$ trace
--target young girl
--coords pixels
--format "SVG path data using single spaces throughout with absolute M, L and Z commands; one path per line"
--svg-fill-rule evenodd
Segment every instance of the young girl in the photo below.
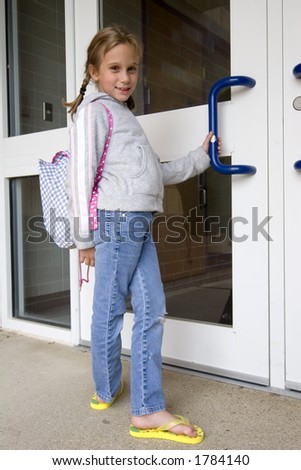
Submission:
M 212 133 L 208 134 L 202 146 L 191 152 L 184 158 L 168 163 L 160 164 L 159 159 L 152 149 L 140 125 L 131 111 L 135 105 L 132 95 L 136 87 L 142 50 L 139 40 L 123 27 L 114 26 L 105 28 L 97 33 L 89 45 L 84 79 L 78 96 L 74 102 L 68 104 L 74 122 L 70 132 L 71 156 L 67 181 L 71 213 L 74 221 L 73 236 L 76 246 L 79 250 L 80 262 L 95 267 L 95 282 L 91 331 L 91 351 L 95 392 L 90 402 L 92 409 L 103 410 L 112 405 L 123 389 L 121 359 L 121 333 L 128 292 L 130 293 L 134 316 L 131 353 L 131 417 L 130 434 L 136 437 L 169 439 L 181 442 L 195 444 L 203 440 L 203 432 L 198 426 L 190 424 L 186 418 L 171 415 L 166 409 L 162 386 L 161 348 L 164 318 L 166 309 L 156 250 L 150 234 L 150 226 L 155 212 L 162 211 L 163 185 L 179 183 L 204 171 L 211 165 L 207 152 Z M 107 138 L 110 133 L 106 106 L 112 115 L 112 133 L 99 186 L 97 205 L 98 228 L 91 232 L 89 226 L 89 202 L 97 168 Z M 84 98 L 86 88 L 91 79 L 97 85 L 98 92 Z

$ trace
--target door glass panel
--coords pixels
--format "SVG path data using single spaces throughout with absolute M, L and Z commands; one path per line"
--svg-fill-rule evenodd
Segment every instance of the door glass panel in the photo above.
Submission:
M 66 127 L 67 123 L 66 111 L 62 104 L 62 100 L 66 98 L 65 42 L 65 23 L 64 0 L 45 0 L 41 1 L 35 0 L 8 0 L 6 4 L 7 16 L 7 41 L 9 105 L 9 136 L 26 134 L 58 128 Z
M 153 235 L 156 243 L 162 278 L 166 294 L 168 316 L 186 320 L 199 321 L 228 325 L 232 325 L 232 253 L 231 230 L 231 176 L 220 175 L 210 168 L 203 174 L 180 184 L 165 187 L 164 214 L 159 214 L 155 217 L 153 225 Z M 226 157 L 222 160 L 230 164 L 230 158 Z
M 136 99 L 137 107 L 136 114 L 146 114 L 207 104 L 210 89 L 217 80 L 230 75 L 230 0 L 224 0 L 133 0 L 129 3 L 116 0 L 103 0 L 104 27 L 114 23 L 124 24 L 142 39 L 144 46 L 144 60 Z M 156 216 L 153 225 L 153 233 L 157 248 L 162 277 L 166 293 L 168 316 L 185 320 L 206 322 L 228 326 L 232 325 L 232 252 L 231 229 L 231 177 L 218 174 L 210 168 L 204 174 L 177 185 L 165 187 L 164 213 Z M 220 92 L 219 101 L 230 100 L 230 89 Z M 223 157 L 223 163 L 231 164 L 231 157 Z
M 144 33 L 147 55 L 145 59 L 145 81 L 147 101 L 145 106 L 148 113 L 184 108 L 207 103 L 208 93 L 212 84 L 217 80 L 229 74 L 230 64 L 230 39 L 229 1 L 209 1 L 190 0 L 186 2 L 179 0 L 169 0 L 163 1 L 145 0 L 145 16 Z
M 12 255 L 13 313 L 14 317 L 62 327 L 70 328 L 69 250 L 57 247 L 47 234 L 42 221 L 42 212 L 39 194 L 39 180 L 38 176 L 12 179 L 10 183 L 12 223 Z

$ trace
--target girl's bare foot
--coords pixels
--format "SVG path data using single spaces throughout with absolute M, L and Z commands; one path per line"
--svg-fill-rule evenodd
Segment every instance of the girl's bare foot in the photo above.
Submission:
M 95 394 L 93 398 L 99 403 L 103 404 L 106 403 L 105 401 L 101 399 Z
M 166 411 L 161 411 L 156 413 L 140 416 L 132 416 L 131 421 L 132 425 L 140 429 L 148 429 L 157 428 L 172 421 L 177 418 L 173 416 L 173 415 Z M 178 424 L 170 429 L 169 431 L 178 434 L 182 434 L 186 435 L 190 437 L 196 437 L 197 433 L 194 426 L 190 425 Z

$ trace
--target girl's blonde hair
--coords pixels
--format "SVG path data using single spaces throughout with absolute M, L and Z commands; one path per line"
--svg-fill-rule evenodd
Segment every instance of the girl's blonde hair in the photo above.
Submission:
M 73 102 L 63 102 L 64 106 L 69 107 L 69 111 L 72 119 L 77 110 L 78 107 L 83 100 L 88 85 L 91 79 L 89 69 L 89 65 L 91 65 L 96 69 L 98 69 L 103 58 L 106 53 L 119 44 L 129 44 L 134 47 L 139 60 L 142 58 L 143 48 L 141 43 L 137 36 L 128 32 L 124 26 L 116 25 L 112 25 L 97 32 L 93 38 L 87 50 L 87 60 L 85 66 L 85 75 L 78 95 Z M 134 100 L 131 95 L 126 102 L 130 110 L 134 110 L 135 104 Z

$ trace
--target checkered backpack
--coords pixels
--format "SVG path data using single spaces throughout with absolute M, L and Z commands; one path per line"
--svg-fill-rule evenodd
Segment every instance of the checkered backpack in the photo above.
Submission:
M 43 160 L 39 159 L 39 175 L 40 191 L 44 223 L 46 230 L 59 248 L 70 248 L 74 246 L 70 231 L 70 226 L 68 206 L 68 197 L 65 188 L 65 182 L 67 174 L 67 164 L 71 154 L 67 151 L 60 151 L 56 153 L 51 162 L 47 162 Z M 112 132 L 112 115 L 107 107 L 103 105 L 107 113 L 109 126 L 109 132 L 105 144 L 103 153 L 98 166 L 90 201 L 90 229 L 93 230 L 97 229 L 97 208 L 98 186 L 100 180 L 103 172 L 105 160 Z

